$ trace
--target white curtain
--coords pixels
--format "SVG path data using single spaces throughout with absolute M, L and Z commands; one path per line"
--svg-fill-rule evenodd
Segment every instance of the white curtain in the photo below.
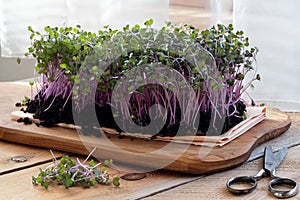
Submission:
M 249 92 L 254 99 L 271 104 L 286 110 L 300 111 L 300 64 L 299 60 L 300 52 L 300 24 L 300 0 L 233 0 L 233 18 L 234 26 L 238 29 L 244 30 L 245 34 L 249 37 L 251 44 L 257 46 L 260 51 L 257 58 L 259 72 L 262 78 L 261 82 L 255 83 L 255 89 Z
M 86 30 L 95 31 L 100 29 L 105 25 L 109 25 L 114 28 L 120 28 L 128 24 L 132 25 L 138 23 L 142 23 L 150 18 L 154 19 L 154 26 L 157 27 L 162 26 L 168 19 L 169 0 L 22 0 L 0 0 L 0 27 L 1 55 L 4 57 L 12 57 L 23 56 L 23 55 L 30 43 L 27 27 L 30 25 L 36 30 L 42 31 L 43 27 L 48 26 L 73 26 L 79 24 Z
M 233 0 L 210 0 L 210 5 L 211 19 L 212 25 L 220 23 L 221 24 L 227 24 L 232 23 L 232 6 Z

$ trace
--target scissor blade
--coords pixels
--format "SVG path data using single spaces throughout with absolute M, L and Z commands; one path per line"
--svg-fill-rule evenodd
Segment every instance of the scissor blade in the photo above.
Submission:
M 288 150 L 288 148 L 286 147 L 281 148 L 276 154 L 275 157 L 276 164 L 276 168 L 278 167 L 287 154 Z
M 276 154 L 274 153 L 273 152 L 271 146 L 267 146 L 265 149 L 264 165 L 264 169 L 268 170 L 271 173 L 275 172 L 274 171 L 279 165 L 282 161 L 286 155 L 288 150 L 288 148 L 286 147 L 281 148 Z

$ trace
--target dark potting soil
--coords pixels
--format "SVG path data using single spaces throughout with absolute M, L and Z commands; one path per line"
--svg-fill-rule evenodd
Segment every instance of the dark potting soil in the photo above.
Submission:
M 35 118 L 43 121 L 39 125 L 50 127 L 54 126 L 58 123 L 74 124 L 74 116 L 80 120 L 75 120 L 77 125 L 82 126 L 82 132 L 85 134 L 100 135 L 99 131 L 98 131 L 92 127 L 98 126 L 116 129 L 121 134 L 122 130 L 115 122 L 110 106 L 108 105 L 100 107 L 97 105 L 88 106 L 79 113 L 72 113 L 72 102 L 70 99 L 66 104 L 64 99 L 58 97 L 54 99 L 52 96 L 45 101 L 42 97 L 36 98 L 33 100 L 28 100 L 24 112 L 33 113 Z M 239 123 L 243 120 L 243 114 L 246 109 L 245 104 L 240 100 L 236 105 L 236 111 L 234 115 L 228 116 L 225 117 L 225 121 L 217 118 L 210 110 L 200 112 L 200 117 L 197 135 L 205 135 L 210 136 L 219 135 L 225 132 Z M 189 135 L 190 127 L 180 127 L 181 113 L 179 108 L 176 112 L 176 123 L 174 124 L 165 123 L 161 130 L 157 130 L 157 134 L 153 135 L 153 137 L 158 136 L 164 136 Z M 132 121 L 139 126 L 147 126 L 151 121 L 149 115 L 137 116 L 132 117 Z M 209 127 L 214 127 L 212 118 L 217 123 L 219 119 L 221 125 L 215 129 Z M 90 114 L 96 112 L 96 118 L 92 120 L 92 118 L 88 117 Z M 231 113 L 234 111 L 234 107 L 232 105 L 229 109 Z M 168 113 L 166 122 L 170 120 L 170 115 Z M 180 128 L 180 132 L 178 132 L 179 128 Z

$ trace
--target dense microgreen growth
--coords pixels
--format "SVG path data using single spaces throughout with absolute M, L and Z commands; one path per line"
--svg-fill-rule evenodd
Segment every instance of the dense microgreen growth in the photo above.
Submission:
M 33 41 L 32 46 L 28 48 L 28 52 L 24 55 L 31 55 L 37 59 L 36 71 L 43 74 L 47 75 L 50 80 L 54 80 L 55 78 L 53 72 L 48 68 L 58 68 L 64 70 L 64 74 L 72 81 L 72 76 L 76 75 L 82 62 L 83 62 L 86 56 L 93 50 L 94 46 L 109 36 L 112 32 L 112 30 L 106 31 L 99 31 L 96 35 L 96 33 L 89 32 L 82 30 L 79 25 L 75 27 L 70 27 L 60 28 L 56 27 L 52 28 L 48 26 L 44 28 L 45 33 L 43 35 L 39 32 L 34 30 L 29 25 L 28 29 L 31 33 L 30 39 Z
M 240 99 L 242 94 L 247 90 L 254 80 L 260 80 L 259 74 L 254 73 L 252 80 L 245 84 L 243 81 L 248 73 L 255 69 L 257 51 L 259 50 L 255 47 L 249 47 L 249 38 L 244 36 L 243 31 L 234 31 L 232 24 L 226 26 L 219 24 L 210 29 L 202 31 L 197 38 L 201 45 L 203 47 L 210 52 L 211 52 L 215 59 L 218 68 L 222 74 L 227 87 L 226 93 L 227 101 L 234 105 Z
M 44 28 L 44 33 L 42 34 L 38 31 L 33 30 L 33 28 L 29 26 L 27 30 L 31 32 L 30 38 L 32 43 L 25 55 L 26 56 L 33 56 L 37 61 L 35 71 L 42 75 L 42 83 L 41 88 L 42 94 L 46 99 L 52 96 L 56 97 L 61 95 L 64 99 L 68 99 L 71 97 L 74 81 L 80 69 L 80 67 L 85 58 L 93 49 L 93 48 L 103 40 L 110 37 L 115 32 L 110 29 L 103 31 L 99 30 L 98 33 L 94 33 L 82 30 L 80 26 L 79 26 L 62 28 L 48 26 Z
M 121 111 L 118 115 L 125 120 L 132 119 L 136 124 L 144 126 L 148 123 L 146 119 L 149 114 L 149 108 L 155 104 L 159 104 L 167 110 L 166 124 L 173 125 L 180 122 L 196 127 L 198 126 L 195 122 L 200 113 L 213 113 L 219 116 L 231 116 L 238 115 L 241 119 L 245 108 L 239 109 L 240 102 L 244 102 L 241 96 L 251 85 L 254 80 L 261 80 L 255 69 L 255 60 L 258 49 L 249 47 L 249 39 L 243 35 L 243 31 L 234 31 L 233 26 L 216 25 L 209 29 L 201 31 L 190 25 L 177 26 L 169 22 L 163 27 L 159 29 L 152 29 L 153 20 L 149 19 L 143 26 L 137 25 L 131 27 L 127 25 L 121 30 L 112 30 L 107 26 L 95 33 L 84 31 L 79 26 L 62 28 L 54 27 L 45 27 L 43 34 L 30 28 L 32 44 L 25 56 L 31 55 L 37 59 L 36 71 L 41 75 L 40 90 L 35 98 L 44 100 L 51 99 L 52 103 L 58 98 L 63 99 L 66 105 L 70 99 L 75 100 L 77 112 L 83 111 L 88 105 L 96 103 L 100 107 L 110 106 Z M 123 89 L 129 93 L 116 96 L 123 101 L 112 102 L 113 91 L 120 82 L 124 82 L 123 78 L 128 76 L 135 77 L 126 79 L 127 83 L 133 82 L 142 84 L 151 82 L 153 84 L 131 85 Z M 163 72 L 159 66 L 163 65 L 175 70 L 174 77 L 184 77 L 180 82 L 177 78 L 175 83 L 165 75 L 157 76 L 153 71 Z M 249 72 L 253 72 L 253 78 L 245 84 L 245 77 Z M 156 116 L 166 116 L 165 111 L 160 108 L 156 112 Z M 187 87 L 191 88 L 195 94 L 188 93 Z M 181 109 L 181 116 L 178 120 L 178 109 Z M 183 107 L 178 106 L 181 102 Z
M 169 120 L 167 123 L 176 124 L 176 114 L 178 107 L 177 100 L 184 105 L 188 105 L 188 101 L 193 101 L 200 104 L 203 111 L 217 106 L 219 102 L 211 96 L 218 95 L 218 89 L 222 88 L 222 82 L 214 80 L 208 76 L 215 76 L 217 72 L 212 56 L 202 48 L 200 44 L 186 32 L 184 26 L 180 29 L 169 23 L 159 30 L 151 28 L 152 21 L 147 21 L 144 28 L 137 25 L 131 28 L 127 25 L 123 30 L 118 32 L 109 40 L 104 41 L 85 61 L 81 74 L 74 89 L 74 98 L 77 102 L 79 109 L 84 108 L 88 102 L 94 101 L 94 91 L 97 90 L 96 102 L 103 106 L 109 103 L 122 112 L 121 114 L 124 119 L 129 119 L 134 118 L 138 124 L 139 118 L 149 115 L 149 110 L 152 105 L 159 104 L 166 108 L 169 114 Z M 197 114 L 195 110 L 195 106 L 189 105 L 190 106 L 181 107 L 183 116 L 186 124 L 192 124 Z M 123 99 L 115 104 L 111 101 L 112 93 L 117 83 L 123 82 L 122 89 L 126 93 L 118 93 L 117 99 Z M 162 65 L 167 66 L 178 73 L 167 74 L 163 73 Z M 195 91 L 196 96 L 188 92 L 185 82 Z M 155 117 L 166 115 L 163 110 L 158 110 Z M 130 78 L 125 81 L 120 79 L 128 74 Z M 131 102 L 129 112 L 126 111 L 128 104 L 127 102 Z M 180 81 L 179 76 L 185 77 Z M 212 84 L 215 84 L 215 88 L 211 88 Z
M 94 160 L 90 160 L 88 163 L 88 160 L 93 151 L 92 151 L 88 157 L 82 162 L 77 158 L 74 160 L 68 156 L 64 156 L 58 161 L 53 155 L 53 163 L 44 169 L 40 169 L 40 171 L 37 177 L 32 176 L 32 182 L 34 185 L 41 184 L 46 190 L 51 182 L 55 182 L 60 185 L 64 185 L 66 189 L 67 188 L 72 187 L 79 185 L 83 187 L 89 187 L 93 186 L 97 183 L 109 185 L 107 184 L 113 184 L 115 187 L 120 185 L 118 177 L 113 178 L 113 180 L 109 179 L 109 176 L 107 172 L 106 165 L 101 163 L 96 164 Z M 106 161 L 104 162 L 110 164 L 112 161 Z M 97 169 L 102 165 L 101 170 Z

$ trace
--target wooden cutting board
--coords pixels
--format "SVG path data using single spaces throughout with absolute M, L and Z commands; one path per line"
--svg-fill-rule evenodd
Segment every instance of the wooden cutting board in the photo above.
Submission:
M 162 167 L 167 170 L 195 174 L 201 174 L 224 170 L 231 168 L 240 164 L 247 160 L 254 148 L 258 145 L 285 132 L 291 126 L 291 121 L 287 114 L 275 108 L 267 108 L 267 116 L 265 120 L 245 133 L 241 136 L 230 143 L 222 147 L 208 147 L 156 141 L 127 137 L 124 138 L 117 135 L 111 135 L 108 140 L 107 137 L 97 138 L 93 136 L 80 136 L 75 130 L 56 127 L 50 128 L 38 127 L 34 124 L 30 125 L 26 125 L 10 120 L 10 113 L 18 109 L 14 106 L 16 102 L 20 102 L 25 95 L 30 96 L 31 90 L 29 84 L 13 83 L 2 83 L 0 85 L 0 139 L 13 142 L 36 146 L 79 154 L 87 155 L 92 148 L 96 147 L 97 149 L 94 156 L 98 158 L 109 159 L 122 163 L 154 169 L 158 169 Z

